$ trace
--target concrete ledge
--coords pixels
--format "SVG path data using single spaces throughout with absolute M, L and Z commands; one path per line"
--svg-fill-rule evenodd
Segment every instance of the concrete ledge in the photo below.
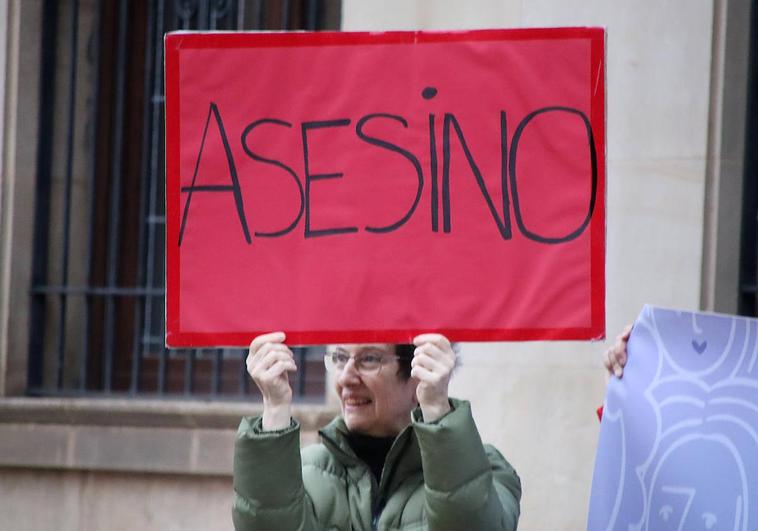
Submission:
M 71 424 L 80 425 L 152 427 L 171 428 L 175 427 L 192 428 L 236 429 L 242 416 L 258 416 L 262 410 L 262 404 L 258 402 L 222 402 L 216 401 L 115 398 L 45 398 L 12 397 L 0 399 L 0 423 Z M 292 413 L 300 422 L 304 431 L 315 431 L 327 423 L 338 413 L 338 407 L 333 405 L 295 403 Z
M 241 417 L 260 414 L 261 404 L 119 399 L 63 399 L 9 398 L 0 400 L 0 467 L 185 474 L 194 475 L 231 476 L 234 436 Z M 301 444 L 306 445 L 318 441 L 317 431 L 335 415 L 334 407 L 312 404 L 299 404 L 294 409 L 294 414 L 301 423 Z
M 0 424 L 0 466 L 30 468 L 193 474 L 206 475 L 231 475 L 234 430 L 213 430 L 170 428 L 149 428 L 39 424 Z

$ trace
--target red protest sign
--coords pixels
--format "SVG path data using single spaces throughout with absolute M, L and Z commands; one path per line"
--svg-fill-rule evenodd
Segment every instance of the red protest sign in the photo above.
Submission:
M 246 345 L 259 332 L 283 329 L 291 344 L 338 342 L 407 342 L 419 331 L 438 331 L 456 340 L 586 339 L 604 336 L 605 172 L 604 31 L 595 27 L 453 32 L 327 33 L 177 33 L 166 36 L 167 345 L 172 346 Z

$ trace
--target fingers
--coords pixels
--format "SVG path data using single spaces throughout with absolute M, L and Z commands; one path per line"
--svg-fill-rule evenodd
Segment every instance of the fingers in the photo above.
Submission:
M 293 360 L 277 360 L 266 370 L 262 377 L 268 379 L 273 380 L 280 377 L 286 372 L 296 372 L 297 370 L 296 366 Z
M 266 404 L 274 406 L 290 403 L 292 391 L 289 383 L 288 372 L 296 372 L 297 368 L 292 353 L 284 345 L 266 343 L 256 355 L 261 357 L 253 361 L 248 364 L 248 372 L 258 387 L 264 399 L 264 411 Z
M 455 355 L 447 338 L 438 334 L 423 334 L 413 339 L 417 347 L 414 352 L 414 357 L 411 361 L 411 376 L 422 382 L 437 386 L 447 383 L 455 364 Z
M 253 339 L 250 345 L 249 353 L 252 354 L 256 353 L 264 344 L 269 343 L 283 343 L 286 338 L 285 332 L 278 331 L 260 335 Z
M 611 375 L 616 375 L 617 377 L 621 377 L 616 370 L 616 365 L 614 359 L 613 349 L 609 348 L 604 352 L 603 357 L 603 364 L 607 371 Z
M 411 377 L 417 380 L 422 383 L 429 384 L 437 384 L 442 380 L 440 373 L 436 373 L 420 365 L 417 365 L 411 368 Z
M 623 365 L 619 361 L 618 353 L 612 348 L 607 350 L 605 355 L 604 364 L 609 373 L 614 375 L 618 378 L 621 378 L 623 375 Z
M 285 345 L 281 343 L 265 343 L 254 353 L 249 354 L 246 363 L 248 371 L 254 378 L 259 374 L 270 369 L 278 361 L 291 361 L 294 368 L 294 356 L 291 350 Z
M 265 354 L 258 364 L 257 369 L 261 372 L 272 372 L 276 366 L 282 366 L 291 371 L 297 370 L 292 352 L 287 349 L 272 349 Z
M 620 361 L 620 354 L 618 345 L 614 345 L 606 351 L 604 358 L 604 365 L 609 373 L 614 375 L 618 378 L 621 378 L 623 374 L 623 365 Z
M 256 337 L 251 342 L 248 355 L 246 359 L 247 368 L 249 373 L 252 364 L 253 366 L 265 353 L 276 345 L 280 347 L 287 348 L 282 342 L 287 338 L 283 332 L 273 332 L 271 333 L 263 334 Z
M 448 398 L 448 386 L 453 369 L 455 365 L 456 355 L 449 340 L 441 334 L 427 333 L 414 337 L 413 342 L 416 347 L 411 364 L 411 374 L 419 383 L 416 390 L 416 394 L 425 422 L 431 422 L 440 418 L 450 410 L 450 406 Z
M 420 381 L 430 381 L 429 378 L 423 378 L 430 374 L 434 375 L 433 381 L 448 379 L 452 370 L 455 366 L 456 359 L 456 355 L 449 340 L 444 335 L 433 333 L 426 333 L 416 336 L 412 341 L 417 347 L 414 352 L 414 357 L 411 364 L 413 373 L 413 369 L 417 367 L 424 370 L 417 371 L 421 377 Z M 436 378 L 438 374 L 441 378 Z
M 418 349 L 416 354 L 411 362 L 412 374 L 413 376 L 413 369 L 418 368 L 423 369 L 422 373 L 425 371 L 441 375 L 449 373 L 454 364 L 443 358 L 436 359 L 425 352 Z
M 627 325 L 617 337 L 613 349 L 614 355 L 614 363 L 622 368 L 626 365 L 627 359 L 627 344 L 629 340 L 632 329 L 632 325 Z
M 452 350 L 451 344 L 449 340 L 444 336 L 440 334 L 432 333 L 427 333 L 416 336 L 413 340 L 413 344 L 418 347 L 426 343 L 430 343 L 435 345 L 442 350 Z
M 455 354 L 449 347 L 446 351 L 440 348 L 435 344 L 431 343 L 423 343 L 414 350 L 414 357 L 411 363 L 412 367 L 416 364 L 420 364 L 428 369 L 444 371 L 451 371 L 455 364 Z
M 623 375 L 623 371 L 628 359 L 627 345 L 632 329 L 632 325 L 627 325 L 617 337 L 613 346 L 606 350 L 603 359 L 603 363 L 607 371 L 620 379 Z
M 259 385 L 265 386 L 280 377 L 285 372 L 295 372 L 297 369 L 292 351 L 282 342 L 286 337 L 283 332 L 275 332 L 258 336 L 251 342 L 249 353 L 246 362 L 247 370 L 250 375 Z

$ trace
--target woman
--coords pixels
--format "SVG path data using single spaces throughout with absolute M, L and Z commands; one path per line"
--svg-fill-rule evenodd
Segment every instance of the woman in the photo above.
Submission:
M 334 384 L 341 403 L 341 415 L 320 431 L 322 443 L 305 448 L 300 456 L 299 425 L 291 416 L 292 391 L 286 373 L 298 370 L 284 333 L 276 332 L 256 337 L 251 344 L 246 367 L 263 395 L 263 417 L 242 419 L 235 446 L 233 519 L 236 529 L 283 530 L 388 530 L 392 529 L 437 530 L 516 530 L 521 490 L 518 475 L 497 450 L 481 442 L 467 402 L 448 398 L 448 385 L 456 357 L 449 341 L 440 334 L 423 334 L 414 338 L 414 345 L 339 345 L 330 347 L 326 357 L 327 367 L 334 372 Z

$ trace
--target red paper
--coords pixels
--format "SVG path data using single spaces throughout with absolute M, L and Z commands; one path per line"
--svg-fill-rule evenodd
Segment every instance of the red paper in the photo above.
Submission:
M 341 342 L 408 342 L 417 332 L 438 331 L 455 340 L 591 339 L 604 337 L 605 176 L 604 31 L 595 27 L 455 32 L 332 33 L 176 33 L 166 36 L 167 210 L 167 346 L 247 345 L 257 333 L 284 329 L 290 344 Z

